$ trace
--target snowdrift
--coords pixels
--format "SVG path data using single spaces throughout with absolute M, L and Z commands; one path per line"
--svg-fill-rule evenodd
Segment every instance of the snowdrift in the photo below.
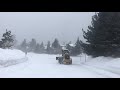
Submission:
M 26 58 L 25 53 L 19 50 L 13 49 L 0 49 L 0 66 L 4 66 L 4 67 L 12 65 L 23 62 L 27 60 L 27 56 Z
M 83 55 L 85 54 L 81 55 L 81 66 L 82 64 L 86 67 L 84 68 L 89 68 L 90 69 L 91 67 L 91 70 L 96 72 L 102 75 L 104 75 L 108 77 L 115 77 L 113 78 L 117 77 L 120 77 L 120 58 L 116 58 L 108 57 L 101 56 L 99 57 L 93 58 L 90 56 L 86 55 L 86 63 L 85 60 L 85 55 Z

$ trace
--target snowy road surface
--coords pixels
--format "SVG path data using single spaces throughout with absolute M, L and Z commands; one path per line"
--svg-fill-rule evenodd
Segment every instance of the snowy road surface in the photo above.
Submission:
M 101 59 L 100 61 L 98 57 L 97 60 L 91 60 L 91 58 L 87 58 L 87 62 L 83 62 L 85 61 L 84 57 L 72 57 L 73 61 L 73 64 L 71 65 L 66 65 L 58 64 L 58 61 L 56 59 L 56 55 L 38 54 L 30 53 L 27 55 L 28 59 L 26 62 L 17 64 L 16 65 L 12 65 L 8 67 L 1 67 L 0 70 L 0 78 L 119 78 L 120 76 L 120 69 L 119 64 L 120 66 L 120 60 L 116 61 L 116 63 L 111 62 L 114 61 L 111 59 L 102 61 Z

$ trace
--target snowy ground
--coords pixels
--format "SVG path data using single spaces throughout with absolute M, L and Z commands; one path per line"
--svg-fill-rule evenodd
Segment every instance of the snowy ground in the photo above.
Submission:
M 58 55 L 54 55 L 40 54 L 28 53 L 27 58 L 28 56 L 28 60 L 26 62 L 17 64 L 16 65 L 12 65 L 8 67 L 1 67 L 0 70 L 0 78 L 119 78 L 120 76 L 120 60 L 119 58 L 117 59 L 110 58 L 100 57 L 93 59 L 92 58 L 87 56 L 86 59 L 86 63 L 85 60 L 85 55 L 82 55 L 82 57 L 72 57 L 73 61 L 73 64 L 71 65 L 64 65 L 58 64 L 58 60 L 57 62 L 56 57 Z
M 16 49 L 1 49 L 0 47 L 0 60 L 5 60 L 3 61 L 8 60 L 19 59 L 24 57 L 25 56 L 24 52 L 21 51 Z
M 0 67 L 5 67 L 18 64 L 19 63 L 21 63 L 27 61 L 28 59 L 25 55 L 25 53 L 19 50 L 13 49 L 1 49 L 0 47 Z

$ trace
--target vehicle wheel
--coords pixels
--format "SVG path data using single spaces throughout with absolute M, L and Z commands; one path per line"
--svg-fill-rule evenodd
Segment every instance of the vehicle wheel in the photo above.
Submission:
M 59 60 L 59 63 L 62 64 L 62 60 Z
M 71 62 L 70 64 L 72 64 L 72 59 Z
M 61 65 L 60 59 L 59 62 Z

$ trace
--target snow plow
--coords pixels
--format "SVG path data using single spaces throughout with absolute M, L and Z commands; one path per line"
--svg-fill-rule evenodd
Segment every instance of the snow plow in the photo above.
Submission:
M 72 59 L 70 58 L 70 54 L 68 49 L 62 49 L 62 56 L 58 57 L 56 57 L 56 61 L 57 59 L 59 63 L 62 64 L 68 65 L 72 64 Z

